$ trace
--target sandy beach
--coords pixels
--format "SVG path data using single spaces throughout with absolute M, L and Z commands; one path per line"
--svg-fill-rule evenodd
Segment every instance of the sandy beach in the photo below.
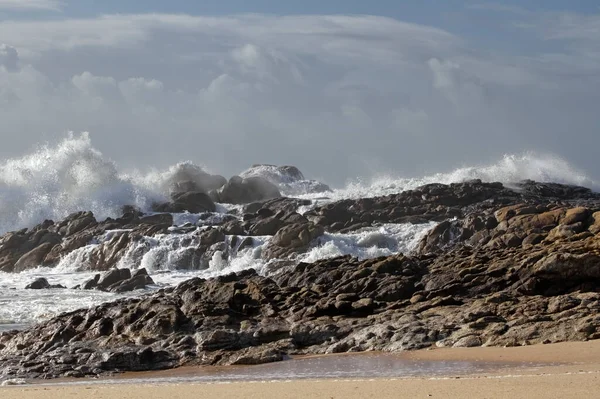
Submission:
M 303 380 L 268 382 L 262 381 L 223 383 L 196 383 L 174 384 L 134 383 L 123 384 L 97 383 L 85 385 L 31 385 L 0 388 L 0 397 L 8 399 L 111 398 L 135 399 L 182 398 L 341 398 L 489 398 L 575 398 L 594 397 L 600 388 L 600 341 L 569 343 L 510 348 L 441 349 L 413 352 L 404 354 L 407 358 L 419 360 L 463 360 L 487 362 L 494 361 L 505 363 L 514 363 L 514 367 L 483 373 L 431 378 L 427 377 L 382 379 L 322 380 Z M 522 366 L 532 362 L 543 365 L 534 367 Z

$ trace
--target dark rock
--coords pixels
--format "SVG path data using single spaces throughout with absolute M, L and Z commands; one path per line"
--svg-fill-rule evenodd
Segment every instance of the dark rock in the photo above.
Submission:
M 303 251 L 307 249 L 312 241 L 324 233 L 324 229 L 309 222 L 310 223 L 296 223 L 285 226 L 280 229 L 276 233 L 266 246 L 263 252 L 263 258 L 268 259 L 272 259 L 285 258 L 289 256 Z
M 600 338 L 600 259 L 599 244 L 600 196 L 587 190 L 575 187 L 524 182 L 513 191 L 499 184 L 474 181 L 450 185 L 435 184 L 387 197 L 341 201 L 321 206 L 303 216 L 296 213 L 291 201 L 276 200 L 250 206 L 244 225 L 250 227 L 273 218 L 284 223 L 262 251 L 273 273 L 266 276 L 251 270 L 210 279 L 195 278 L 144 296 L 137 296 L 63 314 L 22 331 L 0 333 L 0 378 L 31 377 L 88 376 L 130 370 L 149 370 L 190 365 L 256 364 L 284 359 L 288 355 L 316 354 L 363 351 L 397 351 L 433 347 L 510 346 L 551 342 L 590 340 Z M 273 261 L 305 251 L 327 228 L 338 231 L 385 221 L 400 222 L 409 220 L 416 223 L 435 221 L 442 222 L 423 239 L 422 252 L 363 260 L 348 256 L 297 264 L 291 259 Z M 138 224 L 143 215 L 131 215 L 127 218 L 89 225 L 57 245 L 62 248 L 70 240 L 97 237 L 116 223 L 129 231 L 112 233 L 112 238 L 101 243 L 90 255 L 95 265 L 111 265 L 141 233 L 164 232 L 163 225 Z M 78 215 L 66 222 L 46 223 L 35 229 L 9 233 L 0 238 L 0 267 L 10 271 L 18 259 L 44 243 L 49 233 L 65 235 L 64 226 L 88 216 Z M 251 243 L 249 238 L 225 239 L 229 219 L 220 226 L 193 234 L 189 267 L 204 267 L 212 256 L 227 256 Z M 112 270 L 84 284 L 110 290 L 138 289 L 152 283 L 146 271 Z M 50 254 L 64 253 L 54 246 Z
M 215 201 L 223 203 L 236 204 L 244 204 L 273 198 L 282 197 L 277 187 L 264 178 L 258 177 L 250 177 L 243 179 L 238 176 L 233 176 L 222 188 L 217 191 L 212 192 L 212 196 Z
M 97 288 L 99 289 L 106 290 L 114 284 L 122 282 L 131 278 L 131 271 L 128 269 L 114 269 L 106 272 L 101 276 L 97 283 Z
M 82 284 L 81 288 L 87 290 L 96 288 L 101 277 L 101 275 L 100 274 L 96 274 L 93 278 L 86 281 Z
M 15 272 L 21 272 L 27 270 L 36 268 L 42 265 L 42 262 L 44 258 L 50 251 L 54 245 L 51 243 L 44 243 L 20 257 L 14 265 L 13 270 Z
M 44 278 L 38 278 L 31 283 L 26 286 L 25 289 L 32 289 L 36 290 L 41 289 L 46 289 L 50 288 L 50 285 L 48 281 Z
M 211 212 L 215 212 L 216 206 L 208 194 L 200 191 L 190 191 L 186 192 L 178 192 L 171 194 L 172 202 L 154 205 L 153 209 L 157 212 L 172 212 L 177 213 L 187 211 L 191 213 Z

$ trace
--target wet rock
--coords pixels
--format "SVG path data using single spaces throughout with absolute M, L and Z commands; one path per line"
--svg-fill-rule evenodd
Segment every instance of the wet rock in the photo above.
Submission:
M 25 289 L 39 290 L 42 289 L 63 289 L 67 287 L 65 287 L 59 284 L 55 285 L 50 285 L 46 278 L 38 278 L 31 283 L 26 286 Z
M 153 205 L 153 210 L 157 212 L 169 212 L 178 213 L 187 211 L 191 213 L 211 212 L 215 212 L 216 206 L 210 196 L 204 192 L 200 191 L 189 191 L 185 192 L 176 192 L 171 195 L 171 202 L 167 203 Z
M 282 227 L 268 243 L 263 252 L 263 257 L 267 259 L 284 258 L 302 251 L 306 250 L 311 242 L 320 236 L 324 234 L 324 229 L 309 222 L 310 223 L 296 223 Z
M 251 222 L 247 229 L 249 235 L 256 236 L 275 235 L 279 229 L 283 227 L 286 223 L 280 219 L 275 217 L 268 217 L 263 219 Z
M 22 331 L 0 333 L 0 378 L 31 377 L 85 376 L 128 370 L 148 370 L 189 365 L 255 364 L 281 360 L 289 354 L 299 355 L 377 350 L 388 351 L 409 350 L 435 346 L 506 346 L 595 339 L 600 338 L 600 239 L 597 231 L 600 196 L 582 188 L 526 182 L 517 184 L 517 190 L 507 189 L 500 184 L 474 181 L 451 185 L 433 184 L 392 196 L 335 202 L 321 206 L 303 215 L 296 214 L 297 202 L 282 199 L 266 200 L 246 206 L 243 224 L 230 219 L 211 229 L 197 229 L 187 264 L 200 268 L 212 261 L 220 265 L 224 257 L 254 243 L 244 233 L 245 227 L 274 231 L 278 220 L 284 223 L 264 248 L 262 256 L 270 260 L 266 277 L 251 270 L 210 279 L 194 278 L 170 288 L 61 315 Z M 316 244 L 325 230 L 340 231 L 381 222 L 418 222 L 435 221 L 441 224 L 429 232 L 416 253 L 363 260 L 346 256 L 309 263 L 295 263 L 293 256 Z M 157 224 L 139 224 L 144 216 L 135 212 L 125 217 L 89 225 L 52 248 L 50 254 L 60 254 L 70 241 L 79 243 L 102 234 L 104 240 L 91 255 L 93 265 L 112 265 L 142 234 L 182 234 L 163 229 L 166 221 L 157 217 Z M 39 228 L 10 233 L 0 238 L 0 264 L 9 269 L 25 254 L 39 246 L 71 222 L 88 216 L 78 215 L 66 223 L 43 223 Z M 111 271 L 84 284 L 109 290 L 136 289 L 150 283 L 146 271 Z M 241 228 L 231 239 L 225 235 Z M 272 259 L 292 256 L 279 263 Z M 105 232 L 116 225 L 117 231 Z
M 108 271 L 101 275 L 100 279 L 97 283 L 97 289 L 107 290 L 111 286 L 131 278 L 131 271 L 128 269 L 114 269 Z
M 14 265 L 12 272 L 20 272 L 31 269 L 41 266 L 44 258 L 50 251 L 54 245 L 51 243 L 44 243 L 27 253 L 21 256 Z
M 85 281 L 81 286 L 81 288 L 87 290 L 96 288 L 98 285 L 98 281 L 100 280 L 101 276 L 101 274 L 97 274 L 92 278 L 90 279 Z

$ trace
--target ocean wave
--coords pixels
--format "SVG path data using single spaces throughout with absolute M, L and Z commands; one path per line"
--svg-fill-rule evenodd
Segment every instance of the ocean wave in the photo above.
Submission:
M 98 219 L 120 216 L 123 205 L 133 205 L 143 210 L 149 210 L 154 202 L 167 200 L 171 183 L 185 177 L 205 173 L 205 168 L 189 161 L 179 163 L 163 170 L 129 171 L 119 170 L 119 166 L 94 148 L 89 133 L 71 134 L 54 145 L 48 144 L 25 156 L 0 162 L 0 232 L 32 227 L 46 219 L 59 220 L 74 212 L 84 210 L 93 212 Z M 243 173 L 253 176 L 261 175 L 279 184 L 281 193 L 316 200 L 327 196 L 327 201 L 348 198 L 371 197 L 396 193 L 430 183 L 451 183 L 474 179 L 507 183 L 528 179 L 544 182 L 553 182 L 580 185 L 598 190 L 600 185 L 572 166 L 565 160 L 556 156 L 528 153 L 519 155 L 505 155 L 500 161 L 481 166 L 459 168 L 450 172 L 440 173 L 418 178 L 406 178 L 399 176 L 382 176 L 372 179 L 358 179 L 350 182 L 345 186 L 328 192 L 306 193 L 316 187 L 300 174 L 284 174 L 270 166 L 255 167 Z

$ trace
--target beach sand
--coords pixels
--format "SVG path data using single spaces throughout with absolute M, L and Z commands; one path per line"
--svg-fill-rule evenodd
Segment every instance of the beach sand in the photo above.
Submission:
M 490 372 L 441 378 L 356 379 L 350 380 L 302 380 L 271 382 L 157 384 L 147 383 L 68 385 L 35 385 L 7 387 L 0 388 L 0 399 L 57 399 L 70 398 L 125 399 L 252 398 L 278 399 L 287 398 L 467 398 L 531 398 L 589 398 L 600 397 L 600 341 L 578 343 L 570 343 L 508 348 L 437 349 L 412 352 L 404 354 L 407 358 L 418 360 L 463 360 L 489 362 L 515 363 L 515 367 Z M 520 366 L 524 363 L 532 362 L 544 365 L 533 368 Z

